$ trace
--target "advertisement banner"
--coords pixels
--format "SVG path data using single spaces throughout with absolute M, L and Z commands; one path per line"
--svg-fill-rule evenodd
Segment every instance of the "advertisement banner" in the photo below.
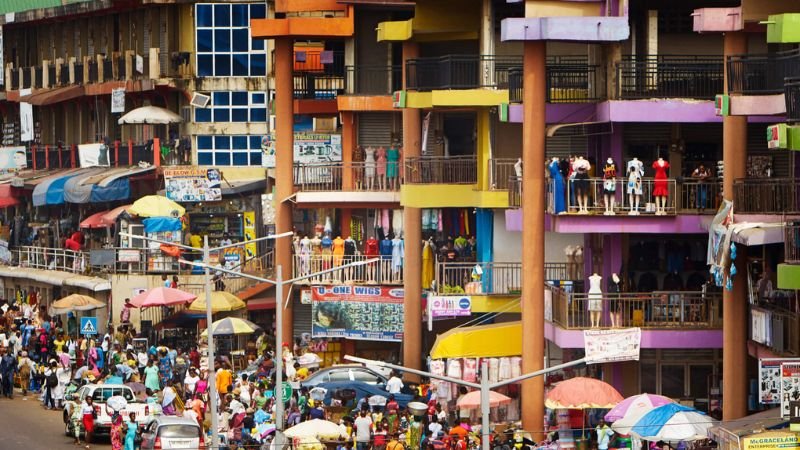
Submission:
M 760 358 L 758 364 L 758 376 L 759 400 L 760 404 L 773 405 L 781 403 L 780 397 L 781 389 L 781 365 L 784 363 L 789 363 L 793 362 L 800 363 L 800 358 Z
M 20 140 L 23 142 L 29 142 L 34 140 L 34 125 L 32 105 L 26 102 L 20 102 Z M 19 93 L 20 97 L 31 95 L 31 88 L 26 89 L 20 89 Z
M 641 343 L 641 328 L 628 328 L 626 329 L 602 330 L 584 330 L 585 356 L 588 364 L 617 361 L 639 360 L 640 347 Z
M 5 172 L 13 171 L 27 168 L 26 147 L 22 146 L 17 146 L 15 147 L 0 147 L 0 171 Z
M 378 286 L 315 286 L 311 288 L 312 306 L 312 338 L 343 338 L 363 340 L 400 342 L 403 338 L 404 312 L 403 301 L 404 289 Z
M 111 95 L 111 113 L 125 113 L 125 88 L 117 88 L 112 90 Z
M 81 168 L 94 167 L 110 167 L 109 154 L 109 147 L 103 143 L 95 143 L 93 144 L 84 144 L 78 145 L 80 166 Z
M 177 202 L 191 202 L 218 201 L 222 199 L 221 188 L 221 175 L 218 169 L 201 169 L 196 168 L 172 168 L 164 169 L 164 175 L 166 190 L 166 197 Z
M 296 132 L 294 135 L 294 144 L 293 148 L 294 158 L 294 164 L 305 164 L 341 162 L 342 158 L 342 154 L 341 135 L 334 134 L 303 132 Z M 261 146 L 263 151 L 262 166 L 271 168 L 275 168 L 276 143 L 274 134 L 270 134 L 263 137 Z
M 790 404 L 791 402 L 800 400 L 800 362 L 785 362 L 781 364 L 781 406 L 782 416 L 787 419 L 790 415 Z
M 471 298 L 468 296 L 428 296 L 428 305 L 430 312 L 432 318 L 471 316 Z
M 768 431 L 755 434 L 742 438 L 742 450 L 773 450 L 777 449 L 788 450 L 799 448 L 798 436 L 793 433 L 782 432 L 778 431 Z
M 244 211 L 243 216 L 244 224 L 243 228 L 244 234 L 244 241 L 249 241 L 257 239 L 256 233 L 255 212 L 253 211 Z M 253 242 L 248 242 L 245 246 L 246 260 L 256 257 L 258 251 L 257 248 L 257 243 Z

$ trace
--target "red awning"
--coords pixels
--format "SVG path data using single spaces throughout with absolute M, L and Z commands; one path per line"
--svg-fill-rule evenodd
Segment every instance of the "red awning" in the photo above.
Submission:
M 274 287 L 273 283 L 261 282 L 245 289 L 236 294 L 241 300 L 246 301 L 259 295 Z
M 6 183 L 4 184 L 0 184 L 0 208 L 18 205 L 20 203 L 18 199 L 12 196 L 12 188 L 11 184 Z
M 270 310 L 275 309 L 276 305 L 275 297 L 260 297 L 251 299 L 247 303 L 247 310 L 249 311 Z

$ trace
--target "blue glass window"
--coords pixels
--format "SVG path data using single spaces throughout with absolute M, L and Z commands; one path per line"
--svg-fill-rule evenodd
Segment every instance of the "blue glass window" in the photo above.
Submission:
M 231 114 L 231 122 L 248 122 L 248 110 L 243 108 L 235 108 L 237 109 L 232 109 Z
M 213 27 L 212 16 L 212 5 L 208 4 L 197 5 L 196 14 L 198 27 Z
M 237 29 L 233 30 L 232 49 L 233 52 L 245 53 L 249 51 L 248 47 L 250 39 L 249 33 L 249 29 L 244 28 L 242 29 Z
M 214 122 L 230 122 L 230 109 L 226 108 L 214 108 Z
M 225 166 L 229 165 L 238 166 L 260 166 L 262 163 L 262 153 L 260 148 L 261 136 L 249 135 L 236 135 L 232 136 L 198 136 L 198 164 L 203 165 L 212 165 Z M 201 142 L 211 144 L 208 148 L 201 148 Z
M 262 152 L 251 152 L 250 155 L 250 165 L 253 166 L 261 166 L 262 164 Z
M 198 136 L 197 140 L 197 144 L 198 150 L 209 150 L 214 148 L 213 145 L 213 141 L 212 136 Z
M 250 110 L 250 122 L 266 122 L 267 118 L 266 113 L 266 108 L 254 108 Z
M 248 141 L 247 136 L 233 136 L 232 139 L 232 149 L 235 150 L 245 150 L 247 149 Z
M 266 55 L 263 39 L 253 40 L 250 36 L 250 19 L 265 19 L 266 11 L 264 3 L 211 4 L 202 3 L 196 5 L 196 40 L 198 75 L 202 77 L 211 76 L 223 77 L 232 76 L 266 76 Z
M 265 94 L 261 93 L 251 93 L 252 99 L 252 104 L 265 104 Z
M 230 92 L 224 91 L 218 92 L 213 92 L 213 106 L 226 106 L 230 105 Z
M 198 152 L 198 164 L 201 165 L 213 165 L 213 153 L 211 152 Z
M 238 106 L 244 106 L 248 105 L 248 92 L 231 92 L 231 105 Z
M 232 27 L 249 27 L 248 12 L 248 5 L 244 4 L 236 4 L 232 6 Z
M 214 54 L 214 67 L 216 76 L 231 76 L 231 59 L 230 55 L 226 54 Z
M 230 5 L 226 4 L 214 4 L 214 26 L 218 28 L 221 27 L 230 27 L 231 23 L 230 18 L 231 13 L 230 9 Z
M 213 52 L 213 35 L 211 30 L 197 30 L 197 52 Z
M 248 76 L 248 56 L 245 52 L 240 54 L 233 54 L 233 76 Z
M 248 153 L 242 152 L 236 152 L 234 153 L 233 154 L 233 165 L 238 166 L 245 166 L 249 165 L 248 158 Z
M 229 151 L 225 153 L 216 153 L 215 161 L 215 165 L 222 166 L 231 165 L 231 160 Z
M 195 122 L 212 122 L 212 110 L 205 108 L 195 108 Z
M 218 29 L 214 31 L 214 46 L 213 48 L 215 53 L 226 53 L 230 52 L 231 48 L 230 34 L 230 30 L 226 29 L 219 30 Z
M 198 64 L 197 62 L 198 70 L 198 76 L 203 77 L 210 76 L 214 76 L 213 63 L 213 57 L 210 53 L 206 55 L 198 55 Z
M 266 18 L 266 7 L 264 3 L 250 4 L 250 19 L 261 19 Z
M 215 136 L 214 139 L 214 145 L 215 149 L 219 150 L 220 149 L 226 149 L 226 150 L 230 149 L 230 136 Z

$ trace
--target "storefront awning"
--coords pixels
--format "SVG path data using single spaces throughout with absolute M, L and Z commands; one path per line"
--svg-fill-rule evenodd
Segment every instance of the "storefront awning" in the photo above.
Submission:
M 28 96 L 20 97 L 20 102 L 24 102 L 39 106 L 44 106 L 70 100 L 84 95 L 85 91 L 83 86 L 69 86 L 67 87 L 56 88 L 38 91 Z
M 84 288 L 94 292 L 105 291 L 111 290 L 111 282 L 103 278 L 86 276 L 62 271 L 52 270 L 48 270 L 10 266 L 0 266 L 0 276 L 15 278 L 23 278 L 49 284 L 56 286 L 68 286 Z
M 9 183 L 0 184 L 0 208 L 4 208 L 17 205 L 20 203 L 18 199 L 12 195 L 12 187 Z
M 93 203 L 106 202 L 125 200 L 130 198 L 130 177 L 148 172 L 155 171 L 155 166 L 145 167 L 134 166 L 123 171 L 114 173 L 106 177 L 92 187 L 91 193 L 89 201 Z
M 64 203 L 64 187 L 67 181 L 73 177 L 78 176 L 92 169 L 78 169 L 73 171 L 68 171 L 64 173 L 49 177 L 36 185 L 32 195 L 32 201 L 34 206 L 55 205 Z
M 276 306 L 276 302 L 275 297 L 259 297 L 257 298 L 253 298 L 247 301 L 247 311 L 274 310 Z
M 733 224 L 734 230 L 731 239 L 738 244 L 747 246 L 751 246 L 780 243 L 784 242 L 783 227 L 784 223 L 779 222 L 775 223 L 759 223 Z
M 183 310 L 175 313 L 161 321 L 156 325 L 156 329 L 159 330 L 182 327 L 196 322 L 206 317 L 204 312 L 195 312 L 187 310 Z
M 231 195 L 258 190 L 261 191 L 265 190 L 267 185 L 266 179 L 262 178 L 261 179 L 241 180 L 236 180 L 230 181 L 224 180 L 221 184 L 221 192 L 223 196 L 227 195 Z
M 448 331 L 438 336 L 434 344 L 430 355 L 432 359 L 459 358 L 495 357 L 517 356 L 522 354 L 522 326 L 520 321 L 503 323 L 457 328 Z
M 63 195 L 64 202 L 73 203 L 86 203 L 86 201 L 81 201 L 85 198 L 88 199 L 91 193 L 91 189 L 94 183 L 101 180 L 110 169 L 95 167 L 87 170 L 79 175 L 73 176 L 64 184 Z

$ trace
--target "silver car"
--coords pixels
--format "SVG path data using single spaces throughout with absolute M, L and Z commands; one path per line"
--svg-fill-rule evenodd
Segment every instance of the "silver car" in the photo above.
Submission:
M 141 450 L 193 450 L 200 449 L 205 447 L 204 437 L 199 426 L 195 420 L 183 417 L 165 416 L 157 416 L 146 426 L 142 434 Z

